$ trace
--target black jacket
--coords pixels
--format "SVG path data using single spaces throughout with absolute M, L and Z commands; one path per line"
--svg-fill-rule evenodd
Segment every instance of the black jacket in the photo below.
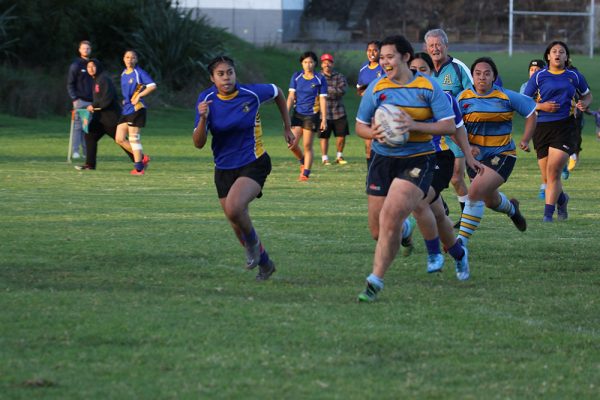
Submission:
M 70 66 L 67 79 L 67 87 L 68 93 L 72 101 L 79 99 L 91 102 L 93 97 L 92 93 L 93 79 L 87 72 L 86 68 L 87 60 L 82 58 L 76 58 Z

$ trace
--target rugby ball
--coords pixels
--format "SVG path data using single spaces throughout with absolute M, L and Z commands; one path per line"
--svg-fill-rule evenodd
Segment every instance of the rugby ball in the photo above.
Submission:
M 394 147 L 402 146 L 409 140 L 409 131 L 403 123 L 396 121 L 400 117 L 405 114 L 399 107 L 391 104 L 381 104 L 376 110 L 374 116 L 374 121 L 383 128 L 384 142 L 388 145 Z

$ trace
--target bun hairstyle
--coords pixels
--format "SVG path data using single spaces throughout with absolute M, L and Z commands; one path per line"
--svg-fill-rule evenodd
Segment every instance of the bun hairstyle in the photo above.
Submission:
M 225 63 L 229 65 L 233 68 L 235 68 L 234 61 L 230 57 L 226 56 L 217 56 L 210 61 L 207 66 L 210 75 L 212 76 L 215 69 L 217 65 L 221 63 Z
M 470 69 L 472 76 L 475 66 L 479 63 L 487 63 L 491 68 L 493 72 L 494 76 L 494 80 L 496 80 L 498 76 L 498 70 L 496 65 L 492 58 L 488 57 L 480 57 L 474 61 Z

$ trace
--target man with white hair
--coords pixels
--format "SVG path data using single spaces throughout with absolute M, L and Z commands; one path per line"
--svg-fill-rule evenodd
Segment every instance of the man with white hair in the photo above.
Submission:
M 461 61 L 448 55 L 448 37 L 444 30 L 440 29 L 431 29 L 424 36 L 426 52 L 431 56 L 434 66 L 431 77 L 441 85 L 442 89 L 456 97 L 459 93 L 468 88 L 473 84 L 473 79 L 469 68 Z M 468 198 L 468 190 L 464 178 L 466 168 L 464 155 L 458 146 L 450 140 L 446 141 L 455 156 L 455 161 L 453 174 L 451 181 L 456 193 L 462 211 Z M 460 216 L 455 226 L 457 229 L 460 225 Z

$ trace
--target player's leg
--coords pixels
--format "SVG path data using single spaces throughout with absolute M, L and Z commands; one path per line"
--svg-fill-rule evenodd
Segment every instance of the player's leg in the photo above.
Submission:
M 312 129 L 302 128 L 302 139 L 304 155 L 304 168 L 301 174 L 299 179 L 305 181 L 309 178 L 311 171 L 313 160 L 314 153 L 313 150 L 313 143 L 314 133 Z
M 331 165 L 331 164 L 328 157 L 328 149 L 329 141 L 331 134 L 331 126 L 328 124 L 326 131 L 322 132 L 319 133 L 319 138 L 322 157 L 322 164 L 327 166 Z
M 345 116 L 337 120 L 333 121 L 334 130 L 334 134 L 336 138 L 336 151 L 337 149 L 336 157 L 336 163 L 340 165 L 344 165 L 348 162 L 344 159 L 343 155 L 344 147 L 345 149 L 346 138 L 349 134 L 349 129 L 347 117 Z
M 455 261 L 455 265 L 456 275 L 459 280 L 467 280 L 470 276 L 470 272 L 468 258 L 468 253 L 462 242 L 457 239 L 454 234 L 452 221 L 450 219 L 446 214 L 444 203 L 440 195 L 429 205 L 436 219 L 440 239 L 445 248 Z
M 295 157 L 299 162 L 300 166 L 301 173 L 304 168 L 304 157 L 301 149 L 299 145 L 300 141 L 302 137 L 302 127 L 300 126 L 292 126 L 292 132 L 296 138 L 295 143 L 296 141 L 296 145 L 290 147 L 290 152 L 291 150 Z
M 435 196 L 435 191 L 430 187 L 427 196 L 418 203 L 413 213 L 416 219 L 417 225 L 423 237 L 428 254 L 427 265 L 427 273 L 439 272 L 442 270 L 444 262 L 444 258 L 441 252 L 440 243 L 440 239 L 435 215 L 434 215 L 429 203 Z
M 368 168 L 370 167 L 371 159 L 371 149 L 372 139 L 364 139 L 365 145 L 365 151 L 367 167 Z
M 452 177 L 450 181 L 456 193 L 460 208 L 462 213 L 464 209 L 466 201 L 467 201 L 468 189 L 464 178 L 465 174 L 466 166 L 465 159 L 461 151 L 460 156 L 456 156 L 454 163 L 454 167 Z M 455 228 L 460 227 L 458 222 Z
M 548 151 L 548 156 L 546 162 L 546 170 L 547 182 L 545 206 L 544 221 L 552 221 L 552 217 L 555 211 L 556 205 L 566 207 L 566 202 L 568 202 L 568 197 L 563 191 L 561 179 L 561 174 L 564 167 L 567 164 L 569 157 L 568 153 L 554 147 L 550 147 Z

